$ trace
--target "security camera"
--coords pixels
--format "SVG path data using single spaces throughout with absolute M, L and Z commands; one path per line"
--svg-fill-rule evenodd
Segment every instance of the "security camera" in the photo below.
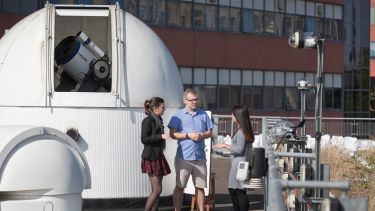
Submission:
M 311 83 L 308 81 L 304 79 L 300 79 L 302 80 L 298 81 L 298 89 L 309 89 L 311 87 Z
M 289 45 L 295 48 L 315 48 L 317 47 L 318 39 L 316 35 L 312 32 L 295 32 L 294 34 L 289 37 L 288 41 Z

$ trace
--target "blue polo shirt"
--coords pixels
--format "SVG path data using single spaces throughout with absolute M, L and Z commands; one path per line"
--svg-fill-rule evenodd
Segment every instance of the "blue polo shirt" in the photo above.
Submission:
M 182 133 L 205 132 L 213 128 L 213 122 L 204 110 L 200 109 L 196 109 L 194 113 L 190 113 L 184 108 L 176 112 L 172 117 L 168 125 L 169 128 L 174 128 L 177 132 Z M 181 139 L 183 140 L 178 140 L 177 157 L 183 160 L 206 160 L 205 149 L 205 143 L 204 139 L 198 141 L 194 141 L 190 139 Z

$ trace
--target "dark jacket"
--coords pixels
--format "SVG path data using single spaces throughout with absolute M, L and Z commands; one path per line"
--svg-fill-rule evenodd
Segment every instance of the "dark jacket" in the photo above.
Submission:
M 155 120 L 150 116 L 148 116 L 143 119 L 142 124 L 141 136 L 141 140 L 144 145 L 144 149 L 142 153 L 142 158 L 145 159 L 149 160 L 153 160 L 157 159 L 159 155 L 163 153 L 163 150 L 165 145 L 165 141 L 162 137 L 162 132 L 160 128 L 156 126 Z

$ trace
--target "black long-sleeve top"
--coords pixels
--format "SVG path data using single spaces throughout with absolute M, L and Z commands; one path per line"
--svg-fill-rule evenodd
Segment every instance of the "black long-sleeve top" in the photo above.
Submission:
M 157 159 L 159 155 L 163 153 L 163 150 L 165 146 L 165 141 L 166 140 L 162 139 L 162 135 L 163 131 L 158 127 L 156 125 L 155 120 L 150 116 L 148 116 L 143 119 L 142 124 L 141 136 L 141 140 L 144 145 L 144 149 L 142 153 L 142 158 L 145 159 L 149 160 L 153 160 Z

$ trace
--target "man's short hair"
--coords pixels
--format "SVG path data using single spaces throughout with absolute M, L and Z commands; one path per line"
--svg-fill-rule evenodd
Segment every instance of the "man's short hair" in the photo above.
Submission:
M 189 94 L 192 94 L 196 96 L 197 94 L 195 90 L 191 88 L 186 88 L 184 91 L 183 96 L 183 98 L 185 101 L 187 94 L 191 93 Z

